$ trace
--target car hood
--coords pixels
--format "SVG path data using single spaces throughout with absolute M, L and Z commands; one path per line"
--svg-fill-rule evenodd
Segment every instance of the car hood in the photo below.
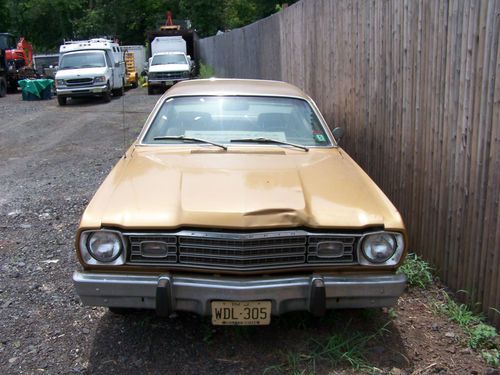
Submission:
M 131 229 L 171 229 L 181 227 L 251 228 L 290 227 L 329 228 L 360 228 L 376 226 L 394 230 L 403 230 L 404 226 L 398 212 L 382 192 L 351 158 L 340 149 L 312 149 L 308 152 L 270 147 L 217 150 L 210 146 L 196 146 L 192 148 L 181 146 L 175 151 L 171 148 L 138 146 L 117 164 L 98 190 L 83 215 L 81 228 L 117 227 Z
M 153 65 L 149 67 L 149 71 L 150 73 L 159 72 L 170 72 L 185 71 L 189 70 L 189 65 L 187 64 L 161 64 L 159 65 Z
M 56 79 L 84 78 L 93 78 L 96 76 L 100 76 L 105 75 L 107 67 L 99 67 L 97 68 L 90 68 L 70 69 L 66 69 L 58 70 L 56 74 Z

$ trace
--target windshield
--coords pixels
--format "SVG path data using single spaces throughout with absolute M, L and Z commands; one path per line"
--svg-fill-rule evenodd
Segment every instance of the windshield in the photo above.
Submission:
M 195 96 L 191 97 L 176 97 L 167 99 L 162 105 L 143 139 L 143 143 L 149 144 L 182 143 L 175 139 L 160 139 L 164 136 L 180 136 L 196 138 L 218 143 L 236 145 L 239 138 L 246 141 L 240 145 L 253 143 L 248 141 L 249 138 L 264 138 L 306 146 L 328 146 L 332 145 L 324 129 L 315 113 L 307 101 L 293 98 L 245 96 Z M 254 144 L 263 144 L 257 141 Z
M 167 54 L 163 55 L 156 55 L 154 56 L 152 61 L 152 65 L 174 64 L 187 64 L 186 58 L 185 55 L 181 54 Z
M 13 35 L 9 34 L 0 34 L 0 49 L 7 49 L 7 50 L 16 48 L 16 40 Z
M 50 66 L 57 66 L 58 62 L 59 56 L 49 56 L 45 57 L 34 57 L 35 63 L 38 69 L 39 68 L 47 68 Z
M 72 53 L 63 55 L 59 68 L 60 70 L 65 69 L 90 68 L 101 67 L 106 67 L 104 53 L 96 51 L 97 52 Z

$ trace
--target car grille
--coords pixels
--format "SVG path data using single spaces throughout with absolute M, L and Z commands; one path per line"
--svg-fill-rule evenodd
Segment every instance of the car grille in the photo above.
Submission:
M 311 233 L 301 230 L 293 231 L 278 231 L 254 233 L 230 233 L 191 231 L 181 231 L 176 233 L 154 234 L 125 234 L 129 247 L 128 264 L 175 265 L 181 267 L 199 267 L 215 269 L 249 270 L 256 269 L 281 268 L 309 265 L 316 266 L 320 264 L 353 264 L 357 263 L 355 248 L 357 241 L 361 235 L 354 234 L 321 234 Z M 341 242 L 343 246 L 343 252 L 334 258 L 319 258 L 316 251 L 318 243 L 332 241 Z M 148 242 L 162 243 L 164 253 L 162 257 L 151 257 L 142 253 L 141 244 Z
M 152 73 L 151 79 L 160 80 L 169 80 L 180 79 L 184 78 L 184 72 L 180 71 L 182 72 L 158 72 Z
M 80 78 L 78 79 L 70 79 L 66 80 L 67 87 L 68 86 L 74 87 L 77 86 L 85 86 L 89 85 L 93 83 L 93 78 Z

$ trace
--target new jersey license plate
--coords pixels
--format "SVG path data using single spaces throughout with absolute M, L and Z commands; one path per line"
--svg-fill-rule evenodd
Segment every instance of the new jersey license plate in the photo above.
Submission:
M 270 324 L 271 314 L 271 301 L 211 301 L 212 319 L 212 324 L 217 325 L 266 325 Z

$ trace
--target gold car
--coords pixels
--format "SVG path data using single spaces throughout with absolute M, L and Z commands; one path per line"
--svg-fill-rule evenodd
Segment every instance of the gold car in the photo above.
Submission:
M 213 324 L 268 324 L 272 316 L 303 309 L 320 316 L 328 309 L 391 306 L 405 289 L 406 277 L 395 273 L 406 253 L 407 236 L 400 214 L 383 193 L 360 167 L 341 149 L 314 102 L 298 88 L 284 82 L 251 80 L 211 79 L 187 81 L 177 84 L 158 101 L 139 136 L 104 181 L 84 212 L 76 238 L 76 252 L 83 269 L 74 273 L 73 280 L 83 304 L 116 308 L 155 309 L 159 315 L 165 316 L 175 311 L 187 311 L 212 316 Z

